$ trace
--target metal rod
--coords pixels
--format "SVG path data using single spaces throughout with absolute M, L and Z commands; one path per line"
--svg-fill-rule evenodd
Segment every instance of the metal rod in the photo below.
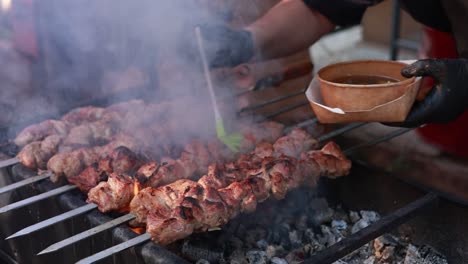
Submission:
M 376 238 L 402 224 L 406 222 L 423 210 L 435 205 L 438 200 L 438 196 L 434 193 L 430 193 L 417 200 L 412 202 L 405 206 L 382 218 L 378 221 L 367 227 L 347 237 L 326 249 L 323 250 L 303 262 L 309 264 L 325 264 L 332 263 L 338 260 Z
M 415 129 L 413 128 L 402 128 L 391 132 L 385 136 L 363 143 L 353 147 L 349 148 L 342 152 L 346 155 L 351 155 L 355 150 L 375 145 L 385 141 L 387 141 L 401 135 L 413 130 Z
M 72 210 L 67 212 L 48 219 L 27 227 L 13 234 L 6 238 L 6 240 L 26 235 L 36 231 L 40 230 L 57 223 L 64 221 L 73 217 L 90 211 L 98 207 L 97 206 L 97 205 L 91 203 Z
M 265 119 L 268 119 L 284 113 L 309 104 L 309 102 L 304 102 L 295 105 L 289 106 L 272 113 L 265 116 Z
M 318 120 L 315 116 L 314 118 L 301 122 L 294 126 L 297 127 L 302 128 L 313 125 L 319 122 L 318 121 Z M 289 132 L 288 130 L 287 132 Z
M 44 174 L 31 177 L 25 179 L 17 182 L 0 188 L 0 194 L 6 193 L 7 192 L 12 191 L 21 187 L 46 179 L 51 177 L 52 173 L 48 172 Z
M 19 163 L 21 161 L 17 158 L 15 157 L 13 158 L 12 158 L 5 160 L 0 161 L 0 169 L 6 167 Z
M 113 220 L 100 225 L 63 240 L 53 244 L 37 254 L 40 255 L 49 253 L 54 252 L 63 248 L 99 233 L 127 222 L 136 218 L 136 216 L 132 214 L 127 214 Z
M 75 263 L 78 264 L 87 264 L 92 263 L 110 256 L 114 254 L 122 251 L 126 249 L 137 245 L 150 240 L 151 236 L 147 233 L 145 233 L 125 242 L 121 243 L 117 245 L 107 249 L 99 252 L 93 255 L 79 261 Z
M 240 110 L 240 113 L 244 113 L 243 112 L 255 110 L 274 103 L 291 98 L 305 93 L 305 90 L 300 90 L 302 91 L 294 92 L 294 93 L 283 96 L 278 97 L 262 103 L 252 106 L 247 107 Z
M 332 138 L 343 134 L 344 133 L 349 131 L 363 126 L 367 124 L 368 123 L 354 123 L 335 130 L 325 134 L 321 136 L 316 139 L 320 142 L 323 142 Z
M 64 193 L 77 188 L 77 186 L 71 185 L 66 185 L 61 187 L 60 187 L 44 193 L 16 202 L 0 208 L 0 214 L 19 208 L 23 207 L 28 205 L 45 199 L 51 197 Z

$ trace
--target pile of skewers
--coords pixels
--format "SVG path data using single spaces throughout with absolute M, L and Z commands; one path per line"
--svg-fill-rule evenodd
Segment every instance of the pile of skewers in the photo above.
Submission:
M 257 204 L 271 197 L 281 199 L 290 191 L 302 185 L 314 186 L 320 176 L 333 177 L 348 175 L 351 165 L 337 145 L 331 142 L 318 151 L 319 142 L 302 129 L 296 128 L 285 135 L 283 125 L 273 122 L 254 123 L 240 120 L 239 130 L 242 135 L 240 153 L 234 153 L 215 137 L 199 137 L 197 133 L 200 126 L 191 122 L 165 125 L 158 125 L 167 120 L 174 103 L 180 105 L 181 101 L 147 105 L 138 99 L 104 108 L 92 107 L 80 108 L 65 115 L 59 120 L 49 120 L 26 128 L 15 138 L 15 143 L 22 148 L 17 157 L 22 164 L 32 169 L 47 170 L 53 181 L 65 179 L 88 195 L 87 202 L 93 204 L 102 212 L 116 211 L 129 213 L 132 226 L 144 227 L 153 240 L 162 244 L 168 244 L 196 232 L 203 232 L 223 225 L 240 213 L 254 211 Z M 186 105 L 192 103 L 190 99 L 183 99 Z

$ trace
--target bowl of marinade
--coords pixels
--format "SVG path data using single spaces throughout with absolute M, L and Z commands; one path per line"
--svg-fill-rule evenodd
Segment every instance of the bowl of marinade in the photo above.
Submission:
M 319 83 L 320 91 L 324 104 L 329 107 L 342 109 L 344 111 L 354 111 L 367 110 L 385 104 L 403 96 L 411 87 L 416 78 L 406 78 L 401 75 L 401 71 L 407 64 L 403 62 L 378 60 L 360 60 L 356 61 L 342 62 L 329 65 L 319 70 L 317 76 Z

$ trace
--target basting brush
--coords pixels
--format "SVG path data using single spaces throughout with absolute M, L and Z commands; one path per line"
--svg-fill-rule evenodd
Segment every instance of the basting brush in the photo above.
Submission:
M 215 117 L 216 130 L 218 139 L 224 143 L 230 150 L 234 152 L 238 152 L 242 138 L 241 133 L 235 133 L 227 134 L 224 124 L 217 102 L 214 91 L 211 77 L 206 56 L 202 37 L 200 27 L 196 27 L 195 31 L 199 52 L 202 60 L 203 68 L 204 73 L 211 99 Z

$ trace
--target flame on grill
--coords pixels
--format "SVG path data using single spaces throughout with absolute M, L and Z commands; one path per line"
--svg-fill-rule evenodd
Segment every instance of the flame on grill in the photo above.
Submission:
M 136 179 L 134 179 L 133 187 L 134 189 L 134 195 L 136 196 L 139 192 L 141 188 L 140 182 Z M 145 228 L 141 227 L 129 227 L 132 231 L 138 234 L 142 234 L 145 233 Z
M 141 234 L 145 233 L 145 228 L 141 227 L 130 227 L 130 231 L 131 229 L 134 233 Z
M 136 197 L 139 192 L 141 188 L 140 184 L 138 180 L 134 180 L 133 189 L 134 187 L 134 197 L 135 195 Z

